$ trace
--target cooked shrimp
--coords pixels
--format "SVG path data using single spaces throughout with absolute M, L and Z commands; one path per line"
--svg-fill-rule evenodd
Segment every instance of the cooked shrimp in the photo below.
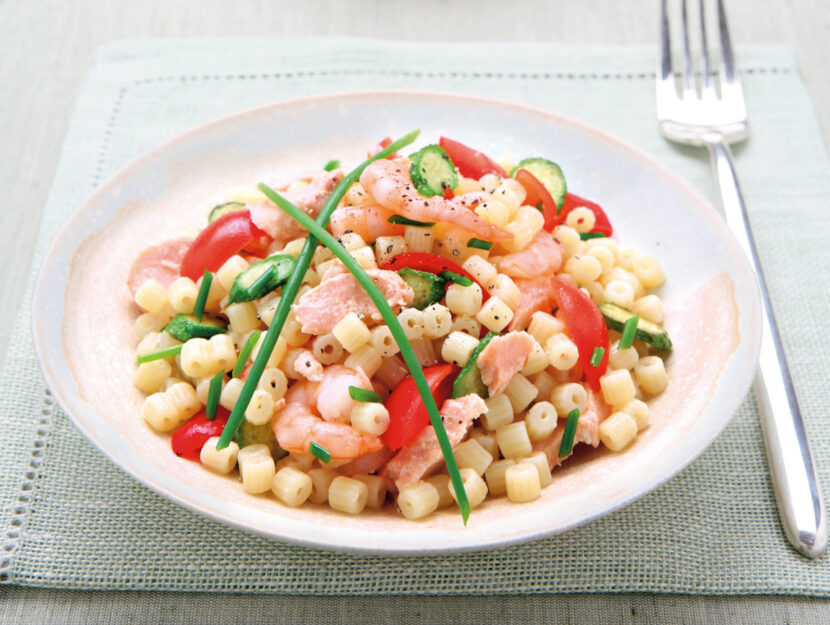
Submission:
M 380 206 L 374 205 L 351 205 L 338 207 L 331 216 L 330 223 L 331 232 L 337 238 L 349 232 L 357 233 L 364 241 L 369 242 L 375 241 L 380 236 L 404 235 L 404 226 L 390 223 L 388 220 L 394 213 Z
M 275 415 L 272 421 L 272 428 L 281 447 L 287 451 L 307 453 L 312 442 L 324 447 L 337 459 L 353 459 L 380 450 L 383 445 L 379 438 L 365 434 L 344 423 L 326 421 L 316 414 L 315 397 L 318 393 L 318 385 L 304 380 L 294 384 L 285 397 L 286 403 L 285 407 Z
M 314 397 L 318 413 L 325 421 L 348 422 L 351 411 L 358 403 L 349 396 L 349 387 L 352 386 L 366 390 L 373 390 L 369 379 L 361 369 L 356 370 L 340 365 L 333 365 L 326 368 L 322 374 L 320 383 L 316 389 Z
M 489 195 L 482 193 L 460 195 L 450 200 L 437 196 L 427 198 L 416 192 L 407 174 L 410 166 L 408 159 L 399 159 L 394 161 L 378 160 L 367 167 L 361 175 L 360 182 L 367 192 L 382 206 L 387 209 L 410 219 L 427 222 L 448 222 L 462 227 L 487 240 L 494 241 L 510 240 L 513 235 L 490 224 L 475 213 L 472 209 L 489 199 Z
M 512 277 L 525 278 L 554 274 L 560 268 L 562 260 L 562 245 L 549 233 L 543 230 L 538 232 L 532 241 L 522 250 L 492 259 L 502 273 Z
M 314 382 L 321 382 L 324 377 L 322 365 L 309 350 L 302 350 L 297 356 L 293 365 L 296 372 L 308 380 Z

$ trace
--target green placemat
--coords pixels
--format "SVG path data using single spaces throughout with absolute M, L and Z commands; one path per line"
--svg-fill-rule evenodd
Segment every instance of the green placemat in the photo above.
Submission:
M 501 550 L 428 558 L 375 558 L 322 552 L 281 544 L 216 524 L 181 509 L 134 482 L 92 448 L 51 399 L 42 382 L 30 344 L 29 304 L 34 267 L 4 365 L 0 401 L 0 582 L 72 588 L 287 592 L 296 594 L 613 592 L 780 593 L 830 596 L 830 559 L 809 562 L 788 548 L 777 519 L 754 402 L 748 399 L 724 434 L 693 465 L 662 488 L 624 510 L 561 536 Z M 657 135 L 653 103 L 654 50 L 643 48 L 594 48 L 531 44 L 407 44 L 375 41 L 326 39 L 295 41 L 244 40 L 123 43 L 102 49 L 79 99 L 40 229 L 35 266 L 61 223 L 104 178 L 142 152 L 197 123 L 250 106 L 303 95 L 350 89 L 399 88 L 458 91 L 519 101 L 563 112 L 596 124 L 652 152 L 716 201 L 706 154 L 672 147 Z M 828 337 L 820 321 L 830 318 L 830 278 L 821 269 L 830 265 L 828 221 L 822 219 L 823 204 L 830 196 L 830 168 L 810 103 L 789 50 L 777 48 L 743 48 L 739 52 L 753 128 L 751 140 L 737 150 L 737 162 L 821 476 L 830 485 L 830 424 L 823 413 L 829 399 L 825 379 Z

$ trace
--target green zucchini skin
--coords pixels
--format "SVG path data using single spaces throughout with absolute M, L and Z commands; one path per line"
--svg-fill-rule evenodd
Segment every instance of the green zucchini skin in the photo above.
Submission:
M 650 344 L 659 349 L 668 350 L 672 349 L 672 342 L 664 328 L 657 324 L 639 317 L 635 334 L 635 339 L 641 340 Z M 627 320 L 636 315 L 627 309 L 611 302 L 600 302 L 598 306 L 608 328 L 621 332 Z
M 482 380 L 480 371 L 477 365 L 477 358 L 491 340 L 499 334 L 492 332 L 488 332 L 475 348 L 465 366 L 458 375 L 453 383 L 452 394 L 452 398 L 462 397 L 471 393 L 476 393 L 484 399 L 488 398 L 489 394 L 489 390 Z
M 228 304 L 252 301 L 263 297 L 285 283 L 293 270 L 296 260 L 293 256 L 280 254 L 270 256 L 254 263 L 240 273 L 235 279 L 228 296 Z
M 458 184 L 457 170 L 444 149 L 438 145 L 434 144 L 423 147 L 411 157 L 410 177 L 417 191 L 423 196 L 430 197 L 438 195 L 443 196 L 447 188 L 454 189 Z
M 538 179 L 545 187 L 555 202 L 558 210 L 562 208 L 567 191 L 567 184 L 563 173 L 560 167 L 555 163 L 549 160 L 538 157 L 523 159 L 511 172 L 511 177 L 515 177 L 515 174 L 521 169 L 526 169 Z
M 405 267 L 397 271 L 398 273 L 405 282 L 413 289 L 414 295 L 412 306 L 420 310 L 424 309 L 428 306 L 440 300 L 445 294 L 446 281 L 441 277 L 434 274 Z
M 256 444 L 265 444 L 269 449 L 273 458 L 276 460 L 286 456 L 288 452 L 280 447 L 270 423 L 266 423 L 261 425 L 255 425 L 245 419 L 237 430 L 235 440 L 240 448 Z
M 178 314 L 164 326 L 163 330 L 167 332 L 172 337 L 180 341 L 185 342 L 193 338 L 209 338 L 215 335 L 227 332 L 227 327 L 219 320 L 209 316 L 204 315 L 200 321 L 195 315 L 189 314 Z
M 214 206 L 210 212 L 208 218 L 209 223 L 214 221 L 220 217 L 231 212 L 244 209 L 246 205 L 240 202 L 232 201 Z

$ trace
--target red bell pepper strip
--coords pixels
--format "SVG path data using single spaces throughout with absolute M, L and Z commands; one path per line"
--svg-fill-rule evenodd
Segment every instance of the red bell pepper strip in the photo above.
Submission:
M 601 313 L 589 296 L 576 286 L 557 277 L 553 283 L 555 291 L 568 333 L 578 348 L 578 359 L 588 383 L 595 392 L 600 392 L 599 380 L 606 372 L 609 354 L 609 342 L 608 331 Z M 591 366 L 591 361 L 595 348 L 603 348 L 603 354 L 599 366 Z
M 177 455 L 199 462 L 201 449 L 209 438 L 221 435 L 230 414 L 226 409 L 218 406 L 216 417 L 212 420 L 208 420 L 204 410 L 201 411 L 187 421 L 174 432 L 171 441 L 173 452 Z
M 608 237 L 612 236 L 613 229 L 607 216 L 601 207 L 595 203 L 580 197 L 571 193 L 567 193 L 564 200 L 559 216 L 558 220 L 553 226 L 565 223 L 568 214 L 577 207 L 586 207 L 594 213 L 595 217 L 595 224 L 591 232 L 596 232 L 601 233 Z M 547 229 L 547 220 L 545 226 Z
M 181 262 L 180 274 L 195 281 L 201 277 L 206 269 L 214 273 L 232 256 L 238 253 L 257 240 L 269 236 L 252 222 L 250 210 L 245 209 L 230 212 L 210 223 L 200 232 L 187 251 Z
M 452 261 L 434 254 L 418 252 L 409 252 L 395 255 L 379 268 L 387 270 L 396 271 L 403 268 L 409 268 L 438 275 L 445 271 L 449 271 L 468 278 L 480 287 L 482 291 L 482 303 L 487 301 L 490 296 L 487 290 L 470 274 L 460 266 Z
M 506 171 L 490 157 L 459 142 L 442 136 L 439 140 L 439 144 L 447 153 L 453 163 L 462 175 L 469 178 L 480 179 L 483 175 L 491 173 L 507 177 Z
M 390 449 L 397 450 L 410 444 L 429 423 L 428 414 L 412 377 L 407 377 L 398 384 L 390 394 L 385 403 L 390 419 L 389 427 L 382 436 L 382 440 Z M 423 370 L 431 392 L 439 409 L 445 400 L 451 396 L 452 387 L 458 368 L 449 364 L 428 367 Z
M 541 181 L 528 170 L 524 168 L 515 173 L 514 178 L 521 183 L 526 192 L 525 204 L 536 207 L 541 209 L 545 221 L 543 226 L 546 230 L 551 231 L 559 223 L 556 204 L 552 197 Z

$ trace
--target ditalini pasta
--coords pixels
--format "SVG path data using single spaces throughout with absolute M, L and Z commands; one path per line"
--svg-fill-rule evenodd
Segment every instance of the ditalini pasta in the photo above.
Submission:
M 470 507 L 485 506 L 488 498 L 503 498 L 518 505 L 536 501 L 556 480 L 555 468 L 579 445 L 603 446 L 610 453 L 625 453 L 654 417 L 648 401 L 672 383 L 664 362 L 672 345 L 662 325 L 665 316 L 658 289 L 667 278 L 655 255 L 618 243 L 607 215 L 597 204 L 566 192 L 565 178 L 557 163 L 536 156 L 506 168 L 459 142 L 443 139 L 410 155 L 375 160 L 342 195 L 327 226 L 386 299 L 394 314 L 384 319 L 347 266 L 357 271 L 347 256 L 322 247 L 304 257 L 305 233 L 257 190 L 236 190 L 208 212 L 207 235 L 192 242 L 172 280 L 164 248 L 139 258 L 130 277 L 136 309 L 136 366 L 132 384 L 144 396 L 141 412 L 147 425 L 170 440 L 175 453 L 229 479 L 228 486 L 285 506 L 320 505 L 353 516 L 392 507 L 413 523 L 439 513 L 457 498 L 447 468 L 434 462 L 441 454 L 404 357 L 417 359 L 436 401 Z M 306 175 L 279 189 L 282 195 L 316 217 L 344 174 L 336 168 Z M 298 287 L 290 308 L 285 307 L 283 287 L 291 278 Z M 244 413 L 240 425 L 227 425 L 233 407 Z M 265 340 L 274 323 L 281 330 L 275 344 Z M 219 442 L 225 428 L 233 429 L 230 445 Z M 238 233 L 251 232 L 244 243 Z

